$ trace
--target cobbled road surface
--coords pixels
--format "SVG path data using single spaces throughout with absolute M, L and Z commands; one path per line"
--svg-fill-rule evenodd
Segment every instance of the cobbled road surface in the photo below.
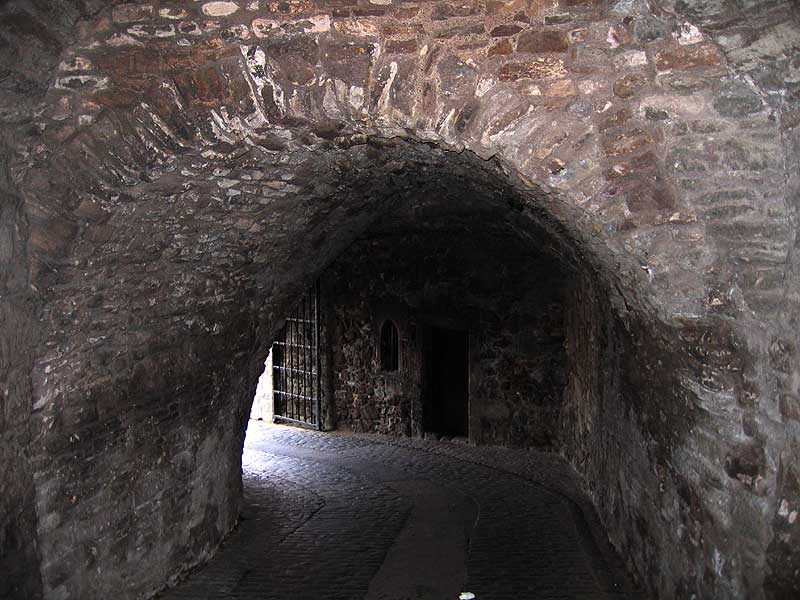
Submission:
M 477 600 L 592 599 L 642 598 L 625 574 L 621 561 L 613 552 L 573 469 L 557 455 L 531 451 L 469 446 L 465 443 L 311 431 L 250 421 L 243 454 L 244 507 L 240 524 L 206 566 L 157 598 L 164 600 L 238 599 L 323 600 L 457 600 L 462 592 L 471 592 Z

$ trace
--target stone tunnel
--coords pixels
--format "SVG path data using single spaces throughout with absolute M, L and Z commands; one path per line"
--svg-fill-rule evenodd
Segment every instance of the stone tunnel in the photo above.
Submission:
M 797 220 L 800 186 L 800 8 L 791 0 L 278 0 L 197 1 L 11 0 L 0 5 L 0 263 L 0 598 L 145 598 L 210 557 L 237 523 L 242 494 L 242 446 L 254 391 L 270 347 L 300 296 L 317 281 L 321 291 L 326 377 L 322 387 L 325 427 L 419 438 L 436 426 L 426 422 L 426 353 L 434 330 L 468 331 L 469 403 L 465 419 L 449 428 L 475 446 L 538 449 L 562 455 L 578 474 L 612 545 L 649 598 L 800 598 L 800 391 Z M 376 350 L 384 321 L 397 328 L 398 371 L 381 371 Z

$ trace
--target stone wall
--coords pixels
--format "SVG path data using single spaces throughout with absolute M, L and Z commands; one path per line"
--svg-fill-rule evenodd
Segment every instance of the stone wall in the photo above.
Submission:
M 10 155 L 6 141 L 0 136 L 0 466 L 0 592 L 0 598 L 33 598 L 41 595 L 34 501 L 35 490 L 30 459 L 30 419 L 32 400 L 30 373 L 32 357 L 31 350 L 37 335 L 34 298 L 30 288 L 27 267 L 27 224 L 20 200 L 13 185 L 6 158 Z
M 22 169 L 18 160 L 21 149 L 40 133 L 31 128 L 32 113 L 39 108 L 49 85 L 47 81 L 57 67 L 59 57 L 76 22 L 98 8 L 91 1 L 42 16 L 38 7 L 25 3 L 5 3 L 0 9 L 0 164 L 0 598 L 23 599 L 42 597 L 42 584 L 38 543 L 31 441 L 31 413 L 34 400 L 31 381 L 33 355 L 41 340 L 37 318 L 42 299 L 31 279 L 29 246 L 31 229 L 28 208 L 19 185 Z
M 425 353 L 429 352 L 426 328 L 436 326 L 469 331 L 469 439 L 477 443 L 529 447 L 551 447 L 555 442 L 563 385 L 563 347 L 561 301 L 564 283 L 558 267 L 510 235 L 493 237 L 488 231 L 490 220 L 485 214 L 480 234 L 458 229 L 457 222 L 470 218 L 461 214 L 439 224 L 450 228 L 438 232 L 435 221 L 424 219 L 430 231 L 393 234 L 386 231 L 351 245 L 323 275 L 324 289 L 334 313 L 332 332 L 334 394 L 339 425 L 362 431 L 419 435 L 422 431 L 426 380 Z M 397 324 L 400 335 L 400 371 L 381 371 L 378 352 L 380 329 L 386 318 Z
M 657 340 L 646 340 L 644 345 L 634 350 L 630 344 L 630 336 L 608 305 L 607 297 L 590 274 L 582 274 L 577 284 L 570 289 L 565 306 L 565 329 L 567 362 L 566 385 L 560 427 L 561 451 L 585 478 L 588 491 L 608 529 L 612 542 L 628 564 L 630 571 L 637 574 L 648 589 L 657 590 L 665 597 L 685 597 L 688 591 L 675 589 L 676 580 L 683 576 L 689 566 L 685 556 L 686 540 L 673 539 L 664 528 L 656 508 L 662 491 L 663 473 L 659 473 L 659 444 L 647 434 L 647 423 L 655 417 L 651 407 L 640 401 L 638 394 L 663 383 L 659 378 L 644 377 L 642 390 L 626 387 L 627 368 L 648 369 L 647 375 L 653 375 L 644 356 L 634 354 L 647 352 Z M 689 423 L 694 416 L 687 410 L 684 422 Z M 659 389 L 658 396 L 667 397 L 669 390 Z
M 771 420 L 783 422 L 795 430 L 800 424 L 800 360 L 797 355 L 800 344 L 800 320 L 795 309 L 800 303 L 800 243 L 798 213 L 800 209 L 800 111 L 796 107 L 787 113 L 782 124 L 787 171 L 786 208 L 793 220 L 795 231 L 785 276 L 787 289 L 783 297 L 780 317 L 771 328 L 768 353 L 769 357 L 765 370 L 772 375 L 776 387 L 770 391 L 773 400 L 769 405 Z M 796 595 L 800 593 L 800 556 L 795 550 L 800 542 L 800 527 L 795 526 L 800 510 L 800 473 L 796 458 L 800 449 L 796 439 L 789 431 L 779 432 L 773 425 L 767 434 L 761 434 L 762 441 L 768 434 L 778 438 L 771 460 L 772 466 L 777 466 L 777 488 L 774 502 L 771 507 L 772 538 L 769 543 L 766 562 L 769 574 L 766 580 L 767 589 L 775 591 L 776 598 L 787 589 Z
M 561 421 L 567 451 L 592 488 L 611 535 L 653 594 L 760 598 L 797 596 L 798 533 L 798 315 L 798 8 L 791 1 L 601 0 L 374 3 L 362 0 L 108 3 L 97 0 L 17 2 L 0 5 L 0 109 L 12 185 L 2 184 L 3 273 L 16 273 L 3 294 L 4 419 L 1 448 L 15 466 L 4 474 L 2 560 L 23 566 L 11 585 L 35 594 L 40 571 L 46 597 L 78 597 L 143 595 L 207 554 L 235 520 L 242 421 L 273 332 L 300 292 L 379 215 L 414 197 L 461 186 L 483 200 L 504 197 L 521 219 L 511 229 L 531 240 L 545 229 L 552 251 L 589 276 L 585 297 L 605 327 L 597 330 L 606 352 L 622 351 L 617 368 L 576 342 L 569 351 L 595 365 L 610 364 L 602 379 L 573 367 L 573 425 Z M 591 429 L 596 452 L 570 432 L 577 422 Z M 30 534 L 38 510 L 38 559 Z M 111 538 L 114 524 L 129 532 L 122 542 Z M 612 431 L 629 452 L 613 454 Z M 615 475 L 614 456 L 632 456 Z
M 609 308 L 607 293 L 592 275 L 582 274 L 581 283 L 570 290 L 566 309 L 567 385 L 562 416 L 562 451 L 584 478 L 613 542 L 649 589 L 663 597 L 753 597 L 768 591 L 768 597 L 784 598 L 797 582 L 796 575 L 787 575 L 785 562 L 779 584 L 772 588 L 775 571 L 768 567 L 766 548 L 771 536 L 767 526 L 770 510 L 769 439 L 759 431 L 756 399 L 759 379 L 764 380 L 765 366 L 751 348 L 760 338 L 740 336 L 727 320 L 684 319 L 669 327 L 627 314 L 627 319 Z M 776 526 L 791 518 L 792 505 L 787 502 Z M 790 553 L 783 553 L 781 561 L 789 561 Z
M 401 309 L 375 310 L 377 303 L 363 291 L 352 290 L 352 296 L 337 296 L 335 301 L 332 343 L 333 353 L 332 389 L 337 426 L 360 432 L 389 433 L 403 435 L 422 434 L 422 384 L 423 374 L 421 341 L 417 333 L 417 320 Z M 390 319 L 398 329 L 401 366 L 398 371 L 385 371 L 381 369 L 379 354 L 380 329 L 385 319 Z M 333 285 L 325 291 L 335 289 Z
M 183 571 L 205 560 L 238 519 L 239 465 L 245 420 L 273 333 L 326 260 L 337 255 L 389 201 L 403 203 L 408 190 L 419 190 L 419 165 L 436 165 L 465 182 L 472 176 L 485 183 L 490 175 L 469 159 L 453 161 L 443 152 L 400 142 L 327 150 L 325 167 L 301 151 L 288 163 L 283 152 L 247 159 L 220 158 L 211 180 L 200 179 L 180 193 L 163 195 L 160 182 L 146 195 L 89 196 L 78 210 L 79 218 L 66 229 L 47 225 L 53 218 L 48 206 L 30 205 L 33 225 L 49 235 L 34 238 L 33 276 L 46 301 L 40 317 L 45 333 L 33 360 L 33 461 L 44 594 L 49 597 L 102 595 L 124 586 L 130 597 L 150 593 Z M 400 160 L 406 161 L 406 172 L 379 178 L 373 174 Z M 28 173 L 28 190 L 48 180 L 35 168 Z M 331 203 L 317 202 L 318 193 L 335 195 Z M 76 235 L 67 243 L 58 237 L 66 233 Z

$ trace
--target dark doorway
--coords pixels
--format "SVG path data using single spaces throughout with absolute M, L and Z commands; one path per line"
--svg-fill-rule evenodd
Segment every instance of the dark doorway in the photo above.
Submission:
M 380 354 L 381 368 L 385 371 L 399 371 L 399 337 L 397 329 L 392 321 L 386 320 L 381 329 Z
M 425 403 L 423 415 L 425 431 L 445 435 L 468 436 L 468 399 L 469 391 L 468 380 L 469 376 L 468 357 L 468 332 L 435 327 L 431 327 L 427 346 Z

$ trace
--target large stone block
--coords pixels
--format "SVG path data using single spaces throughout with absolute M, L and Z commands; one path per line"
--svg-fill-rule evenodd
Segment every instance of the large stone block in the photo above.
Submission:
M 743 82 L 732 80 L 725 83 L 714 101 L 714 107 L 723 117 L 739 118 L 744 117 L 762 110 L 762 101 L 752 87 Z
M 679 45 L 668 45 L 657 51 L 655 57 L 655 63 L 658 71 L 678 70 L 689 69 L 697 67 L 705 67 L 716 66 L 720 64 L 720 58 L 718 50 L 713 44 L 703 43 L 703 44 L 683 46 Z
M 127 3 L 115 6 L 112 11 L 112 19 L 118 23 L 131 23 L 146 20 L 152 18 L 154 13 L 152 5 L 146 4 Z
M 499 71 L 499 79 L 502 81 L 516 81 L 522 79 L 531 79 L 535 81 L 548 81 L 566 77 L 567 73 L 563 60 L 551 57 L 542 57 L 523 62 L 510 62 L 503 65 Z
M 566 52 L 569 46 L 565 32 L 558 30 L 529 30 L 520 35 L 517 42 L 517 52 L 542 53 L 557 53 Z

